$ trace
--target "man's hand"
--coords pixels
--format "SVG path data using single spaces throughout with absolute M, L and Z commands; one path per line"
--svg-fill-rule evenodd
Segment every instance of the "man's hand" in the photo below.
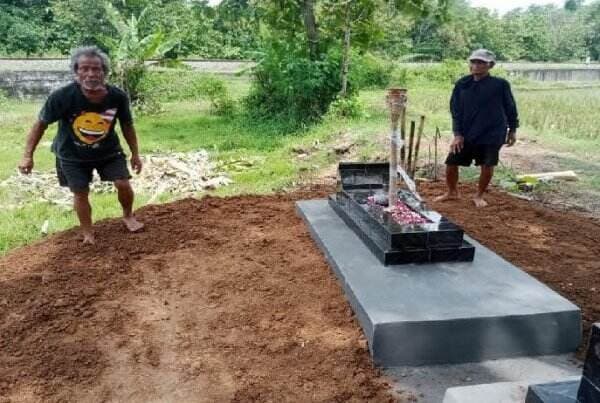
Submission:
M 458 153 L 463 149 L 464 145 L 464 137 L 462 136 L 454 136 L 453 140 L 450 145 L 450 152 L 454 154 Z
M 29 174 L 31 173 L 34 166 L 34 162 L 32 157 L 23 157 L 21 161 L 18 166 L 20 173 L 25 174 Z
M 135 154 L 133 154 L 131 158 L 131 164 L 132 168 L 136 174 L 140 174 L 143 165 L 139 155 Z
M 516 130 L 511 130 L 513 131 L 509 131 L 507 137 L 506 141 L 507 147 L 509 147 L 513 146 L 516 142 Z

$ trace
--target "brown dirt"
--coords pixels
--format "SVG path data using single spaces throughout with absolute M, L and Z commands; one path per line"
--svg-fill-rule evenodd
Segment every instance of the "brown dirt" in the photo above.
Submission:
M 294 209 L 294 199 L 325 196 L 327 189 L 283 195 L 193 199 L 143 208 L 137 213 L 147 226 L 144 232 L 129 235 L 118 220 L 106 220 L 96 224 L 98 244 L 83 248 L 75 231 L 62 232 L 44 241 L 16 250 L 0 259 L 0 402 L 126 401 L 131 402 L 164 401 L 196 402 L 236 401 L 415 401 L 414 396 L 393 393 L 385 378 L 372 366 L 363 335 L 333 275 Z M 538 278 L 583 308 L 585 328 L 600 317 L 600 277 L 600 224 L 572 213 L 552 211 L 495 191 L 489 195 L 490 207 L 476 211 L 466 199 L 432 206 L 464 227 L 470 235 Z M 441 192 L 441 184 L 427 184 L 422 190 L 428 198 Z
M 0 260 L 0 401 L 22 402 L 103 401 L 147 402 L 152 401 L 204 402 L 227 401 L 394 401 L 386 382 L 372 366 L 364 338 L 339 286 L 294 210 L 293 198 L 303 195 L 284 196 L 188 199 L 167 205 L 145 207 L 137 215 L 147 224 L 144 232 L 128 235 L 119 220 L 106 220 L 96 225 L 97 245 L 83 248 L 75 231 L 64 232 L 39 243 L 15 251 Z

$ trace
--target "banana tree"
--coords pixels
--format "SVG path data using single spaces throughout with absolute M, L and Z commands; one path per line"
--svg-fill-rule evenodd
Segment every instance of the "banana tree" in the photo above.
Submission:
M 142 95 L 139 91 L 139 85 L 147 70 L 145 61 L 149 59 L 163 59 L 166 53 L 179 44 L 181 40 L 176 33 L 168 35 L 160 31 L 141 37 L 139 29 L 139 24 L 143 19 L 148 8 L 144 8 L 138 17 L 132 15 L 129 19 L 125 19 L 113 5 L 107 2 L 105 6 L 107 17 L 119 34 L 119 39 L 110 41 L 109 45 L 111 49 L 112 63 L 112 80 L 127 92 L 132 101 L 143 102 Z

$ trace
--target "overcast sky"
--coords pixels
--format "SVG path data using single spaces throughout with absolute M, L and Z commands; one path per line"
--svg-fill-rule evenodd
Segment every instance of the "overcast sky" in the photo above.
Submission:
M 477 7 L 486 7 L 491 9 L 495 9 L 502 14 L 506 12 L 515 8 L 526 8 L 530 5 L 535 4 L 540 5 L 549 4 L 553 4 L 559 7 L 563 6 L 565 0 L 469 0 L 471 5 Z
M 565 0 L 470 0 L 470 5 L 478 7 L 485 7 L 498 10 L 501 14 L 518 7 L 525 8 L 532 4 L 554 4 L 562 8 Z M 210 5 L 214 5 L 219 4 L 221 0 L 209 0 Z

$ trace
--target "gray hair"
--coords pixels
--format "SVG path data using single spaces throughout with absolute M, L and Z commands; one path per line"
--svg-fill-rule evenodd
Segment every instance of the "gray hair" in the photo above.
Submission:
M 108 74 L 110 66 L 110 62 L 108 57 L 106 53 L 96 46 L 85 46 L 74 49 L 71 54 L 70 61 L 70 67 L 72 72 L 76 73 L 78 68 L 78 63 L 79 59 L 83 56 L 90 57 L 96 57 L 100 59 L 104 73 Z

